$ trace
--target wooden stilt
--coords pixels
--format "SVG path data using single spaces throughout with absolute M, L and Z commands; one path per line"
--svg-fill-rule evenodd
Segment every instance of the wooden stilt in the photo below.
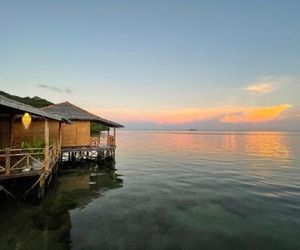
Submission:
M 59 154 L 61 154 L 62 139 L 62 125 L 63 124 L 59 123 L 59 143 L 58 141 Z
M 38 198 L 43 198 L 45 192 L 45 188 L 46 180 L 44 173 L 40 178 L 39 185 Z
M 7 148 L 5 152 L 5 173 L 6 175 L 10 175 L 10 166 L 11 168 L 10 161 L 10 148 Z
M 44 168 L 47 172 L 49 169 L 49 126 L 48 119 L 45 118 L 45 134 L 44 138 L 45 142 L 45 146 L 44 151 L 45 149 L 44 156 Z
M 115 147 L 116 143 L 116 129 L 114 126 L 113 132 L 114 140 L 113 144 Z

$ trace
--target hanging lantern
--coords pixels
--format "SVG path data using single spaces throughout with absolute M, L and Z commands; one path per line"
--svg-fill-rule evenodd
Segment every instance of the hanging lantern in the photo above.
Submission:
M 32 120 L 30 115 L 27 113 L 25 113 L 22 118 L 22 122 L 25 129 L 28 130 L 28 129 L 30 125 Z

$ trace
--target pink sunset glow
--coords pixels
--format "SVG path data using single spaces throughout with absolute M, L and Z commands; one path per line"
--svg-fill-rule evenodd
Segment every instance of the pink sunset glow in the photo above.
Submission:
M 90 109 L 90 111 L 100 116 L 106 117 L 109 119 L 117 120 L 123 122 L 151 122 L 164 125 L 173 124 L 184 124 L 196 121 L 201 121 L 218 120 L 222 123 L 260 123 L 268 121 L 275 121 L 280 118 L 283 112 L 292 107 L 292 105 L 287 104 L 278 105 L 269 107 L 237 107 L 239 106 L 209 108 L 168 110 L 156 111 L 148 111 L 124 109 Z

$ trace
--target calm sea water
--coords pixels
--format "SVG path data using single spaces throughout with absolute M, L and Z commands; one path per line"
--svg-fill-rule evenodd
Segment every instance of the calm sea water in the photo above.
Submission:
M 90 164 L 81 170 L 64 172 L 59 178 L 58 183 L 51 188 L 40 205 L 33 205 L 28 202 L 2 205 L 0 209 L 0 249 L 300 249 L 300 133 L 264 132 L 136 132 L 123 131 L 119 133 L 118 140 L 116 171 L 103 170 L 95 164 Z

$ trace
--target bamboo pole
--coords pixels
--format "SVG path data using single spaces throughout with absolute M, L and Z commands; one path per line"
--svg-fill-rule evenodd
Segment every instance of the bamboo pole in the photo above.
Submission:
M 44 160 L 44 167 L 47 172 L 49 169 L 49 126 L 48 119 L 45 118 L 45 132 L 44 130 L 45 134 L 44 133 L 45 137 L 45 143 Z

